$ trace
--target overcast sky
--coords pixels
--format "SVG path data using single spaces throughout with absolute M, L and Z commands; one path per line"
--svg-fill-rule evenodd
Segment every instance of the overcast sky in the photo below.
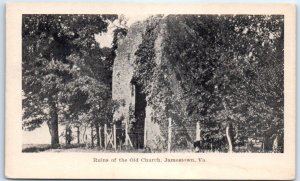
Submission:
M 113 25 L 118 25 L 118 21 L 117 20 L 113 22 L 115 23 L 113 24 L 112 24 L 108 27 L 108 31 L 107 32 L 100 35 L 96 35 L 95 37 L 98 43 L 99 41 L 100 45 L 101 48 L 106 47 L 111 47 L 111 45 L 113 38 L 113 31 L 115 26 Z M 133 14 L 124 14 L 127 20 L 127 26 L 129 27 L 134 23 L 138 21 L 142 21 L 149 17 L 151 15 L 145 14 L 139 14 L 141 15 Z

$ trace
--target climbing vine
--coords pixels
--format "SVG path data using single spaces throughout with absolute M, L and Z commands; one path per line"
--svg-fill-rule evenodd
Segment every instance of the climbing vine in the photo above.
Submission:
M 167 118 L 172 117 L 176 129 L 188 132 L 188 127 L 193 125 L 198 121 L 202 121 L 203 139 L 213 143 L 213 147 L 221 148 L 220 152 L 227 149 L 225 141 L 225 128 L 232 124 L 234 128 L 232 134 L 235 138 L 233 145 L 245 145 L 249 138 L 263 141 L 279 137 L 281 144 L 283 143 L 283 45 L 284 35 L 283 16 L 250 16 L 242 15 L 238 16 L 228 15 L 224 16 L 210 15 L 170 15 L 162 19 L 156 18 L 148 20 L 146 30 L 143 36 L 143 40 L 136 53 L 136 62 L 135 77 L 142 86 L 147 96 L 147 102 L 153 109 L 153 116 L 163 129 L 167 126 Z M 159 35 L 163 38 L 161 45 L 162 50 L 158 51 L 155 42 Z M 193 139 L 186 136 L 187 141 Z M 159 65 L 155 62 L 159 58 Z M 279 152 L 283 151 L 282 145 Z

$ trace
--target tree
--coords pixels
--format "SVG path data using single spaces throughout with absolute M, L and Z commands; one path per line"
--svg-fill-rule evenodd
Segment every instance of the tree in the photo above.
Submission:
M 59 144 L 58 133 L 58 112 L 64 108 L 63 100 L 67 97 L 71 97 L 70 87 L 72 83 L 78 81 L 78 76 L 74 75 L 79 71 L 76 60 L 72 58 L 75 55 L 80 58 L 85 57 L 96 45 L 94 35 L 100 33 L 107 31 L 108 22 L 117 18 L 117 15 L 23 15 L 22 24 L 22 39 L 23 43 L 22 52 L 22 67 L 23 81 L 22 79 L 23 101 L 24 121 L 23 128 L 31 130 L 39 126 L 46 121 L 48 125 L 51 136 L 51 145 L 56 148 Z M 35 105 L 34 108 L 29 105 Z
M 98 147 L 99 149 L 101 142 L 99 131 L 101 126 L 112 121 L 112 115 L 114 107 L 117 105 L 117 102 L 113 101 L 111 96 L 112 86 L 112 76 L 113 66 L 118 40 L 121 36 L 125 36 L 126 30 L 120 27 L 114 27 L 114 38 L 112 44 L 112 48 L 105 47 L 100 49 L 99 43 L 93 39 L 88 41 L 95 46 L 93 46 L 89 49 L 82 50 L 82 57 L 77 54 L 72 54 L 72 59 L 76 62 L 76 66 L 79 71 L 76 75 L 75 80 L 68 85 L 70 93 L 73 89 L 72 95 L 67 101 L 70 105 L 70 109 L 67 113 L 71 113 L 72 119 L 66 119 L 69 124 L 74 124 L 74 119 L 77 126 L 78 126 L 78 122 L 84 122 L 91 127 L 91 136 L 93 141 L 94 136 L 93 131 L 95 127 L 97 148 Z M 78 121 L 79 116 L 83 114 L 87 114 L 89 119 Z M 81 98 L 80 100 L 72 100 L 72 96 L 78 99 Z
M 226 130 L 230 124 L 238 133 L 232 141 L 233 146 L 237 140 L 242 143 L 247 138 L 261 139 L 267 136 L 267 132 L 272 133 L 271 139 L 277 135 L 283 135 L 283 36 L 283 16 L 236 15 L 170 15 L 164 18 L 157 18 L 148 22 L 142 43 L 136 53 L 136 65 L 135 76 L 143 86 L 148 98 L 147 102 L 152 106 L 155 117 L 165 125 L 166 118 L 171 116 L 178 125 L 192 125 L 200 120 L 204 131 L 204 138 L 223 150 L 230 149 L 224 143 Z M 163 59 L 158 66 L 156 63 L 156 51 L 154 46 L 161 23 L 165 29 L 163 40 Z

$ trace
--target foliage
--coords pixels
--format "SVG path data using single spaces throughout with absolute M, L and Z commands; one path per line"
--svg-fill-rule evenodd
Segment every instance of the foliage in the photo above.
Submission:
M 58 120 L 53 120 L 53 115 L 58 115 L 61 123 L 81 125 L 78 116 L 90 113 L 100 113 L 107 112 L 108 105 L 112 104 L 110 99 L 112 62 L 109 56 L 111 52 L 104 49 L 100 49 L 99 44 L 95 39 L 95 34 L 106 32 L 109 22 L 113 21 L 118 17 L 115 15 L 23 15 L 22 30 L 22 38 L 23 44 L 22 51 L 22 72 L 23 110 L 24 114 L 23 119 L 23 128 L 27 130 L 32 130 L 40 125 L 44 122 L 51 122 L 49 129 L 54 129 L 53 125 L 58 124 Z M 53 113 L 51 117 L 50 112 Z M 95 114 L 101 116 L 103 115 Z
M 265 139 L 264 137 L 272 137 L 283 134 L 283 16 L 224 15 L 220 16 L 214 15 L 171 15 L 160 21 L 160 25 L 148 23 L 148 27 L 143 37 L 143 41 L 136 53 L 137 57 L 136 77 L 139 77 L 148 97 L 148 103 L 154 108 L 154 116 L 161 121 L 166 121 L 168 117 L 172 117 L 176 124 L 193 125 L 197 120 L 201 121 L 207 130 L 206 139 L 212 140 L 216 143 L 223 139 L 227 123 L 232 122 L 236 128 L 238 142 L 242 142 L 247 138 Z M 156 52 L 154 46 L 159 28 L 164 23 L 166 28 L 163 43 L 163 54 L 159 65 L 155 64 Z M 266 135 L 270 131 L 274 135 Z

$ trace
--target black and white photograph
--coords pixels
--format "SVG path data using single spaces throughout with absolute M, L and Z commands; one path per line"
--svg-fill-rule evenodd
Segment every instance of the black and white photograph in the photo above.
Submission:
M 22 152 L 105 152 L 170 153 L 174 152 L 215 153 L 284 153 L 284 22 L 284 15 L 276 14 L 262 15 L 242 14 L 110 14 L 22 14 Z
M 292 4 L 209 4 L 193 3 L 171 4 L 89 3 L 9 3 L 6 8 L 5 117 L 5 177 L 12 179 L 157 179 L 264 180 L 290 180 L 295 179 L 296 111 L 296 7 Z

